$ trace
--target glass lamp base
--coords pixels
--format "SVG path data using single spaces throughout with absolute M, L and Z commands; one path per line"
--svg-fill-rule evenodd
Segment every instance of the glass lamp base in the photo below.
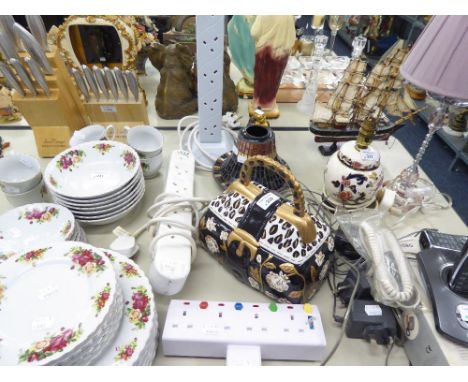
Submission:
M 407 168 L 388 185 L 387 188 L 395 192 L 395 200 L 391 211 L 399 215 L 403 215 L 417 208 L 421 208 L 424 204 L 429 202 L 433 198 L 436 193 L 435 186 L 427 180 L 420 178 L 418 168 L 417 166 L 411 166 Z

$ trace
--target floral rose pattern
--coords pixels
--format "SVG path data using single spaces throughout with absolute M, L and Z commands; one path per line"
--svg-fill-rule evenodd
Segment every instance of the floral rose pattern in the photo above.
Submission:
M 72 227 L 72 225 L 71 221 L 68 220 L 65 225 L 60 232 L 62 236 L 66 238 L 70 232 Z
M 104 252 L 107 257 L 112 261 L 110 262 L 114 262 L 115 261 L 115 257 L 110 253 L 106 252 Z
M 20 354 L 19 358 L 19 362 L 30 362 L 39 361 L 51 356 L 58 352 L 61 352 L 70 344 L 77 341 L 82 334 L 81 323 L 76 330 L 61 328 L 60 334 L 53 336 L 47 337 L 32 344 L 30 348 Z
M 341 180 L 331 181 L 335 188 L 339 188 L 338 197 L 343 201 L 347 201 L 352 199 L 354 194 L 357 194 L 357 187 L 363 184 L 368 180 L 366 176 L 359 174 L 348 174 L 346 177 L 342 176 Z M 356 179 L 356 184 L 352 184 L 351 180 Z M 363 193 L 360 193 L 359 198 L 363 198 Z
M 134 168 L 136 161 L 134 154 L 127 150 L 124 150 L 121 156 L 123 158 L 125 167 L 129 170 L 131 170 Z
M 73 167 L 77 164 L 81 162 L 84 156 L 86 156 L 85 152 L 82 150 L 78 150 L 74 149 L 67 152 L 60 157 L 56 162 L 56 167 L 60 170 L 58 171 L 62 172 L 62 170 L 67 170 L 72 171 Z
M 5 285 L 0 282 L 0 305 L 5 295 L 5 290 L 7 289 L 6 285 Z M 0 277 L 0 279 L 2 278 L 4 277 Z
M 93 148 L 97 150 L 103 155 L 109 152 L 111 148 L 115 147 L 114 146 L 110 144 L 106 143 L 100 143 L 93 146 Z
M 94 299 L 94 304 L 96 311 L 96 316 L 99 316 L 98 315 L 105 306 L 105 305 L 109 298 L 111 290 L 110 284 L 108 283 L 107 283 L 103 290 L 96 295 L 93 299 Z
M 265 279 L 267 283 L 270 287 L 271 288 L 281 293 L 286 291 L 289 289 L 289 285 L 290 281 L 287 275 L 285 274 L 284 274 L 281 270 L 279 274 L 271 271 L 266 275 Z
M 55 178 L 51 175 L 49 175 L 49 181 L 52 186 L 57 187 L 58 187 L 58 183 Z
M 54 218 L 58 217 L 59 213 L 58 209 L 54 207 L 45 207 L 45 209 L 34 208 L 31 210 L 27 208 L 20 212 L 18 220 L 27 220 L 31 224 L 36 223 L 41 224 L 49 221 Z
M 129 360 L 132 356 L 138 344 L 137 342 L 138 340 L 139 339 L 135 338 L 128 344 L 120 347 L 116 347 L 117 354 L 114 359 L 116 361 L 125 361 Z
M 132 264 L 124 262 L 120 262 L 121 270 L 122 273 L 121 273 L 120 277 L 132 278 L 133 277 L 139 277 L 139 274 L 137 270 Z
M 64 256 L 72 255 L 72 261 L 75 265 L 71 268 L 73 269 L 76 265 L 80 271 L 84 273 L 89 275 L 94 273 L 103 271 L 105 268 L 105 262 L 103 258 L 89 249 L 84 249 L 81 247 L 75 247 L 67 254 Z
M 25 254 L 22 255 L 15 260 L 15 262 L 26 263 L 32 263 L 36 260 L 42 259 L 43 255 L 52 247 L 47 247 L 49 248 L 46 248 L 30 251 Z
M 131 306 L 127 308 L 128 317 L 131 323 L 139 329 L 143 329 L 148 321 L 149 317 L 151 313 L 149 303 L 149 298 L 147 289 L 143 286 L 139 286 L 137 287 L 132 287 L 133 293 L 131 302 L 128 301 L 125 303 L 128 305 L 131 303 Z

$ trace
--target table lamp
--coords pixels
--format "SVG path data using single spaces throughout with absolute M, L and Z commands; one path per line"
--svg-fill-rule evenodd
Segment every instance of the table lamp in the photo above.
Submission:
M 387 187 L 396 192 L 396 196 L 394 208 L 396 212 L 404 213 L 428 200 L 436 193 L 433 185 L 419 177 L 418 166 L 433 136 L 442 126 L 449 105 L 468 105 L 468 16 L 434 16 L 425 28 L 401 66 L 400 73 L 405 80 L 427 91 L 432 98 L 440 102 L 428 125 L 428 132 L 411 166 L 405 169 Z

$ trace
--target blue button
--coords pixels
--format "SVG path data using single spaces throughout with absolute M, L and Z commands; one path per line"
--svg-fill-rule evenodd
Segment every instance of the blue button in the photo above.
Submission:
M 241 310 L 243 309 L 243 304 L 239 302 L 237 304 L 236 302 L 234 306 L 235 308 L 235 309 L 240 311 Z

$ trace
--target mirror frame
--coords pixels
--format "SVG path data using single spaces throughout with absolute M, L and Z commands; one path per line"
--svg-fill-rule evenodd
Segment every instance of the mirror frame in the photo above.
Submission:
M 96 26 L 94 25 L 110 26 L 115 28 L 120 39 L 122 50 L 122 59 L 121 70 L 131 70 L 135 68 L 135 64 L 137 53 L 137 34 L 133 26 L 134 18 L 130 16 L 120 16 L 101 15 L 97 16 L 69 16 L 59 28 L 57 35 L 57 47 L 59 52 L 66 64 L 77 69 L 81 69 L 81 65 L 75 53 L 72 45 L 69 31 L 70 26 L 79 25 L 85 25 Z

